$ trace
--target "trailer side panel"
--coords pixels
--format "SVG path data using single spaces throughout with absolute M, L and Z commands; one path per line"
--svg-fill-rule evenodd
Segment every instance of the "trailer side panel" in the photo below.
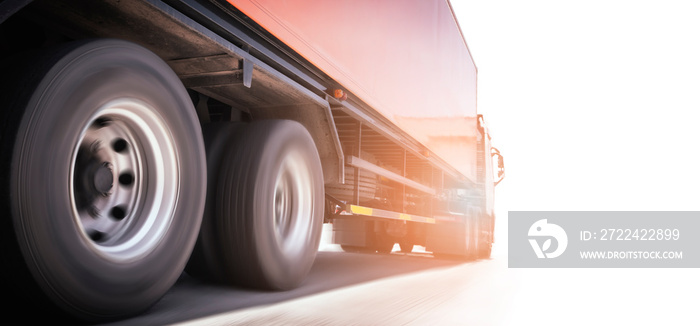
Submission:
M 411 135 L 471 180 L 476 180 L 476 68 L 448 2 L 443 0 L 396 0 L 379 2 L 368 0 L 355 1 L 351 0 L 328 1 L 317 0 L 284 1 L 264 0 L 230 0 L 228 1 L 288 46 L 399 127 Z

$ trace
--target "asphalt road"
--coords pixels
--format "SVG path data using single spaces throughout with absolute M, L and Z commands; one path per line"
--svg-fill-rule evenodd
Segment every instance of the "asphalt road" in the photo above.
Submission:
M 327 227 L 316 261 L 305 283 L 295 290 L 283 292 L 268 292 L 206 284 L 184 274 L 168 294 L 148 311 L 138 316 L 107 325 L 375 325 L 661 325 L 700 325 L 697 307 L 700 284 L 696 269 L 516 269 L 507 267 L 506 243 L 497 242 L 491 259 L 466 262 L 435 258 L 417 246 L 412 254 L 403 254 L 396 251 L 390 254 L 358 254 L 342 252 L 337 246 L 329 243 L 330 233 Z M 41 312 L 28 308 L 19 315 L 27 317 L 41 316 Z M 12 311 L 3 311 L 6 317 Z
M 491 291 L 508 292 L 508 284 L 497 281 L 506 270 L 504 260 L 494 259 L 467 262 L 435 258 L 417 245 L 411 254 L 398 253 L 398 245 L 392 254 L 359 254 L 342 252 L 336 245 L 329 244 L 330 232 L 326 226 L 323 240 L 315 263 L 305 283 L 295 290 L 283 292 L 265 292 L 204 283 L 184 275 L 165 297 L 147 312 L 139 316 L 108 325 L 161 325 L 170 324 L 195 325 L 378 325 L 433 324 L 463 324 L 470 321 L 491 323 L 501 323 L 498 311 L 488 312 L 499 307 L 501 303 L 482 300 L 476 293 Z
M 330 244 L 330 233 L 327 225 L 319 254 L 307 280 L 299 289 L 286 292 L 261 292 L 204 284 L 184 276 L 161 301 L 145 314 L 113 325 L 361 325 L 666 325 L 700 325 L 697 307 L 700 284 L 696 269 L 635 269 L 631 268 L 599 269 L 516 269 L 507 267 L 506 236 L 498 234 L 491 259 L 466 262 L 438 259 L 417 247 L 408 255 L 395 251 L 389 255 L 344 253 L 335 245 Z

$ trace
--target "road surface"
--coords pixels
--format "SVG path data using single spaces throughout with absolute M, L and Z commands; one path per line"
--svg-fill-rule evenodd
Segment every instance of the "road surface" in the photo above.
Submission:
M 329 244 L 331 230 L 326 226 L 318 257 L 305 283 L 295 290 L 284 292 L 267 292 L 207 284 L 184 275 L 163 299 L 142 315 L 107 325 L 324 325 L 661 325 L 700 325 L 696 307 L 700 286 L 695 269 L 509 269 L 503 243 L 497 243 L 491 259 L 465 262 L 435 258 L 417 246 L 412 254 L 403 254 L 396 251 L 390 254 L 359 254 L 342 252 L 336 245 Z
M 227 325 L 232 324 L 261 325 L 363 325 L 446 324 L 461 324 L 469 321 L 495 323 L 501 323 L 499 307 L 503 307 L 503 302 L 490 302 L 472 294 L 493 291 L 509 294 L 512 283 L 502 282 L 507 271 L 504 260 L 498 258 L 469 262 L 435 258 L 418 245 L 412 254 L 399 254 L 397 245 L 392 254 L 367 254 L 345 253 L 336 245 L 330 244 L 330 225 L 326 225 L 317 259 L 305 283 L 296 290 L 284 292 L 268 292 L 228 287 L 204 283 L 184 275 L 167 295 L 149 311 L 139 316 L 107 325 L 159 325 L 170 324 L 193 325 Z

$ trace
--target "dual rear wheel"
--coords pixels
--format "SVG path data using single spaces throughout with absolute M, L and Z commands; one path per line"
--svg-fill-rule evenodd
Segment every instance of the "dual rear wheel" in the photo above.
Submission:
M 312 138 L 300 124 L 287 121 L 260 121 L 240 128 L 229 124 L 213 133 L 217 151 L 214 155 L 205 145 L 201 127 L 187 91 L 170 67 L 156 55 L 138 45 L 118 40 L 99 40 L 68 44 L 51 51 L 25 57 L 25 62 L 6 69 L 2 82 L 0 184 L 2 220 L 2 280 L 5 293 L 19 293 L 28 297 L 25 303 L 62 312 L 87 321 L 109 321 L 141 313 L 160 299 L 178 278 L 188 263 L 205 262 L 194 270 L 226 282 L 275 289 L 289 289 L 302 282 L 312 263 L 318 246 L 323 216 L 323 183 L 320 162 Z M 189 260 L 196 242 L 199 250 Z
M 207 158 L 209 171 L 208 198 L 199 240 L 187 269 L 190 274 L 207 279 L 229 284 L 276 290 L 284 290 L 296 287 L 304 280 L 314 260 L 319 244 L 323 221 L 324 199 L 322 170 L 317 150 L 308 131 L 300 123 L 284 120 L 270 120 L 237 125 L 225 123 L 205 125 L 204 132 L 207 145 Z

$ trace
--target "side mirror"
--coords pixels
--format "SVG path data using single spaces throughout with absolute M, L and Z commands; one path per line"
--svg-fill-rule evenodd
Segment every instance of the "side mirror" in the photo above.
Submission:
M 494 186 L 498 185 L 504 178 L 505 174 L 504 161 L 503 157 L 498 149 L 492 147 L 491 150 L 491 154 L 492 158 L 496 157 L 497 167 L 496 172 L 497 170 L 497 175 L 495 178 Z

